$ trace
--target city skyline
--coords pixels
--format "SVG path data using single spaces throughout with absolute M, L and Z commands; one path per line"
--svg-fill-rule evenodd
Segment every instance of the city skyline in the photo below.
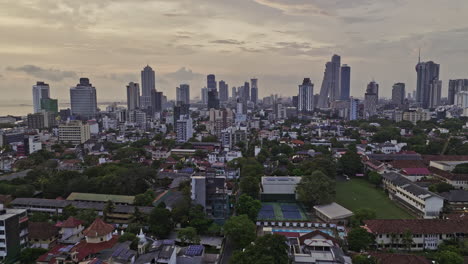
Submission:
M 0 30 L 9 40 L 0 46 L 3 65 L 0 69 L 3 94 L 14 99 L 24 99 L 18 91 L 27 91 L 37 80 L 49 83 L 57 98 L 63 101 L 67 97 L 67 91 L 79 77 L 89 77 L 98 89 L 100 100 L 120 100 L 125 98 L 123 87 L 130 82 L 139 82 L 139 69 L 149 63 L 156 72 L 156 88 L 175 99 L 175 87 L 181 83 L 189 83 L 195 92 L 193 96 L 198 96 L 207 73 L 214 73 L 234 87 L 241 85 L 246 78 L 255 76 L 263 83 L 260 98 L 272 93 L 291 96 L 296 85 L 306 76 L 319 88 L 321 84 L 324 64 L 332 54 L 341 54 L 352 67 L 351 96 L 362 96 L 369 81 L 373 78 L 381 84 L 382 96 L 390 98 L 392 85 L 397 82 L 406 83 L 409 92 L 415 89 L 414 65 L 417 61 L 418 48 L 422 48 L 422 60 L 441 63 L 442 97 L 447 95 L 448 79 L 465 79 L 463 52 L 467 29 L 462 14 L 468 10 L 468 2 L 452 1 L 450 6 L 441 5 L 436 1 L 381 1 L 372 3 L 362 0 L 350 2 L 342 1 L 314 1 L 262 0 L 242 1 L 233 5 L 228 1 L 202 1 L 196 6 L 182 0 L 170 1 L 163 0 L 134 2 L 125 0 L 113 1 L 82 1 L 78 4 L 72 1 L 64 1 L 60 4 L 45 0 L 40 1 L 0 3 L 1 24 Z M 437 10 L 438 20 L 414 12 L 423 3 L 426 10 Z M 115 15 L 122 10 L 127 11 L 132 20 Z M 31 48 L 30 37 L 36 40 Z M 258 16 L 265 22 L 259 25 Z M 195 28 L 203 28 L 198 33 Z

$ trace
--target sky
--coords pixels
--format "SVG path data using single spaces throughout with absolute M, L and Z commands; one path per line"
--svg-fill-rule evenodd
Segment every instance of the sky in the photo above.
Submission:
M 391 86 L 398 81 L 406 83 L 408 92 L 414 90 L 416 82 L 415 66 L 420 47 L 423 61 L 432 60 L 441 64 L 441 78 L 443 82 L 443 95 L 447 94 L 448 79 L 468 78 L 468 25 L 467 21 L 468 1 L 462 0 L 205 0 L 0 0 L 0 100 L 28 100 L 32 99 L 31 88 L 36 81 L 45 81 L 51 85 L 51 97 L 69 101 L 69 88 L 78 83 L 79 77 L 88 77 L 97 90 L 98 100 L 125 100 L 125 85 L 132 81 L 140 83 L 140 71 L 148 63 L 156 72 L 156 89 L 174 99 L 176 86 L 181 83 L 190 83 L 192 97 L 199 96 L 201 87 L 206 86 L 206 74 L 214 73 L 218 81 L 223 79 L 231 86 L 239 86 L 252 77 L 259 78 L 259 97 L 275 94 L 290 96 L 297 94 L 299 85 L 304 77 L 310 77 L 315 85 L 315 93 L 319 93 L 325 64 L 334 53 L 342 56 L 342 62 L 351 66 L 351 95 L 362 97 L 367 84 L 372 80 L 379 82 L 381 96 L 391 96 Z

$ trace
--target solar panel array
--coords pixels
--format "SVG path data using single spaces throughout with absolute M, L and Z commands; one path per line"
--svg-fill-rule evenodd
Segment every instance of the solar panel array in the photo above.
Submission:
M 295 205 L 281 205 L 281 209 L 283 214 L 283 218 L 286 219 L 301 219 L 302 217 L 300 213 L 299 208 Z
M 269 219 L 275 219 L 275 215 L 273 207 L 273 205 L 262 205 L 262 207 L 260 210 L 257 218 L 262 220 Z
M 186 249 L 185 254 L 187 256 L 201 256 L 203 252 L 204 248 L 204 246 L 200 245 L 191 245 Z

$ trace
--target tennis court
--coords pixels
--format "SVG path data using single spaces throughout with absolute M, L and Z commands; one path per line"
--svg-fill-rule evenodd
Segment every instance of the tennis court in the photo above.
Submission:
M 304 221 L 308 220 L 302 208 L 298 204 L 294 203 L 273 203 L 262 203 L 262 207 L 258 215 L 257 220 L 264 220 L 285 221 Z

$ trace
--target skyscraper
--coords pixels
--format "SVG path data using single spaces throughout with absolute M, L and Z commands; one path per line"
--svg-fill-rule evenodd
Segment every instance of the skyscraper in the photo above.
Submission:
M 345 64 L 341 67 L 341 79 L 340 96 L 341 100 L 348 100 L 350 96 L 350 81 L 351 67 Z
M 359 99 L 358 99 L 351 97 L 350 98 L 349 115 L 349 120 L 357 120 L 359 117 Z
M 152 104 L 151 101 L 151 96 L 152 92 L 151 91 L 156 89 L 155 86 L 155 73 L 153 69 L 148 65 L 141 71 L 142 96 L 141 94 L 140 104 L 140 108 L 145 109 L 150 108 Z
M 205 87 L 201 89 L 201 95 L 202 103 L 204 104 L 208 104 L 208 89 Z
M 189 104 L 190 104 L 190 86 L 187 84 L 181 84 L 180 86 L 176 88 L 176 103 Z
M 231 88 L 232 92 L 232 98 L 235 99 L 237 98 L 237 91 L 236 87 L 233 87 Z
M 258 99 L 258 79 L 254 78 L 252 79 L 251 80 L 251 101 L 255 104 L 257 103 Z
M 219 83 L 219 97 L 220 101 L 224 102 L 228 101 L 229 97 L 229 91 L 228 86 L 225 81 L 221 80 Z
M 49 84 L 47 84 L 43 82 L 37 82 L 35 86 L 34 84 L 32 88 L 33 98 L 33 107 L 34 113 L 37 113 L 41 111 L 41 100 L 50 97 L 50 89 Z
M 314 86 L 310 79 L 311 78 L 304 78 L 302 85 L 299 85 L 298 104 L 298 111 L 301 112 L 312 112 L 314 109 L 314 95 L 313 90 Z
M 140 90 L 139 85 L 138 83 L 130 82 L 127 86 L 127 106 L 128 110 L 132 110 L 136 109 L 140 107 Z
M 243 88 L 242 98 L 245 102 L 250 101 L 251 97 L 250 99 L 250 84 L 249 82 L 245 82 Z
M 152 91 L 151 102 L 152 103 L 151 107 L 153 114 L 156 113 L 162 112 L 164 103 L 164 97 L 163 92 L 158 92 L 155 90 Z
M 210 74 L 208 75 L 207 76 L 207 89 L 208 109 L 214 108 L 215 109 L 219 109 L 219 97 L 217 89 L 217 85 L 216 81 L 215 76 L 214 74 Z
M 324 108 L 329 107 L 329 103 L 334 101 L 340 99 L 340 75 L 341 57 L 338 55 L 333 55 L 331 61 L 327 62 L 326 65 L 319 99 L 318 104 L 318 108 Z
M 404 104 L 405 96 L 405 84 L 403 83 L 395 83 L 392 88 L 392 101 L 394 105 L 400 106 Z
M 468 91 L 468 79 L 457 79 L 455 80 L 449 80 L 448 93 L 448 103 L 451 105 L 455 104 L 455 98 L 456 94 L 462 91 Z
M 442 82 L 441 80 L 433 79 L 429 85 L 429 101 L 428 108 L 435 108 L 440 105 L 441 98 Z
M 379 85 L 374 81 L 372 81 L 368 84 L 367 89 L 365 94 L 364 105 L 364 118 L 368 119 L 369 118 L 377 114 L 378 99 Z
M 431 96 L 434 97 L 434 94 L 431 95 L 431 91 L 433 91 L 438 92 L 433 89 L 431 90 L 431 84 L 435 84 L 433 82 L 439 80 L 440 65 L 433 62 L 434 61 L 424 62 L 420 62 L 420 60 L 416 66 L 417 77 L 416 96 L 416 100 L 422 108 L 426 109 L 430 107 Z M 436 84 L 433 88 L 437 88 Z
M 95 87 L 93 87 L 88 78 L 80 78 L 79 84 L 75 87 L 71 87 L 70 90 L 71 114 L 83 118 L 92 118 L 96 116 L 97 112 L 97 98 L 96 91 Z

